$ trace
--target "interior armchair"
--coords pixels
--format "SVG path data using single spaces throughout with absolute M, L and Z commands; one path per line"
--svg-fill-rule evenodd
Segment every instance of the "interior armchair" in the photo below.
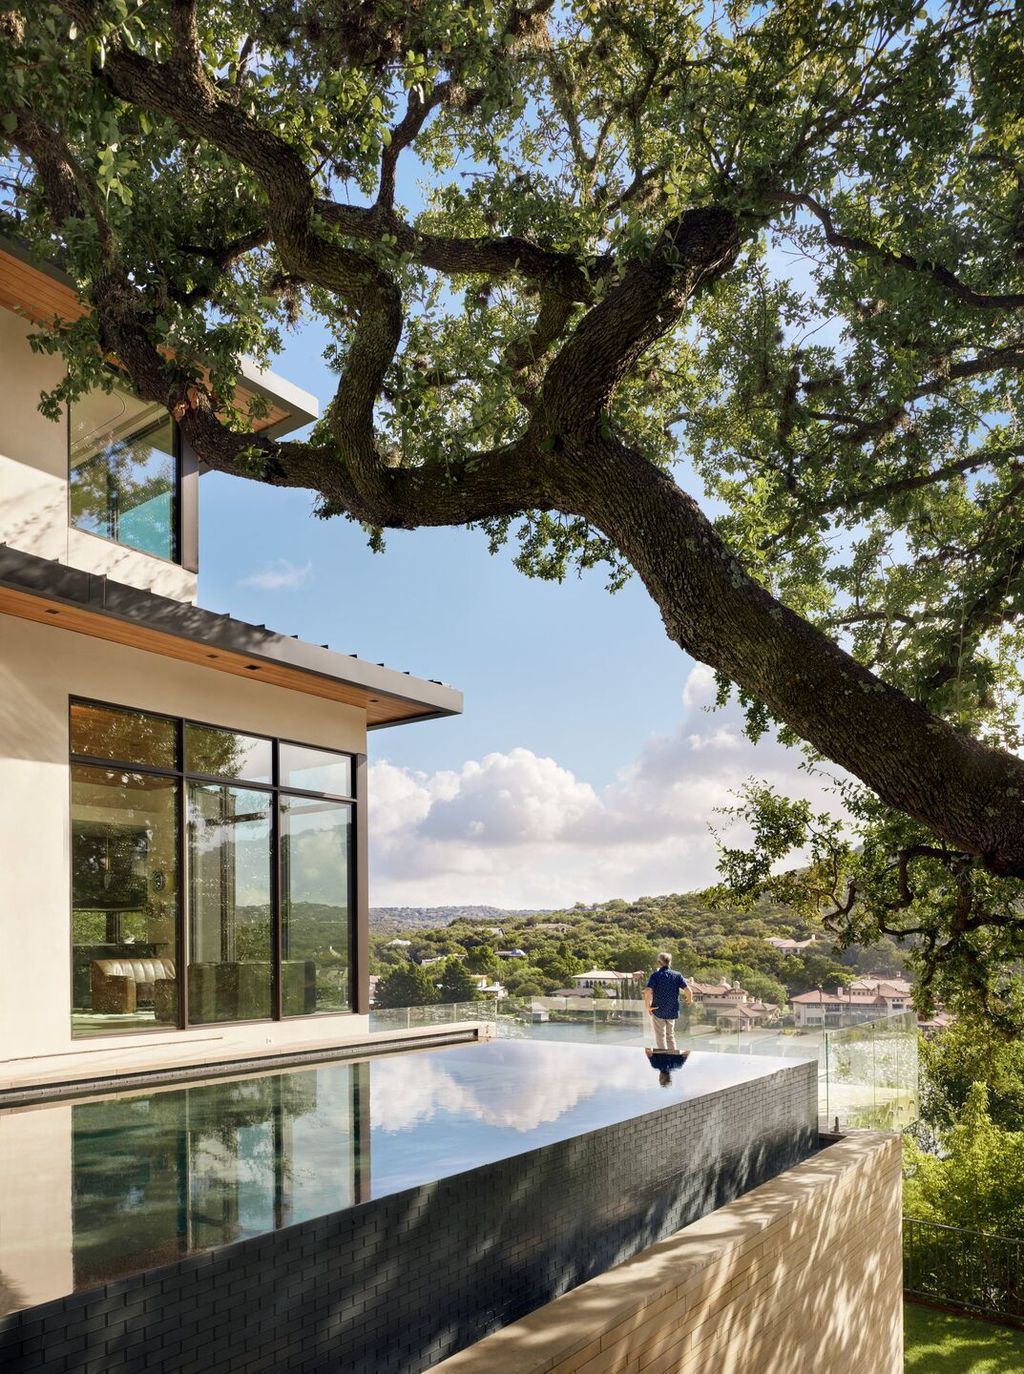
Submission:
M 99 1013 L 126 1014 L 154 1004 L 156 985 L 161 982 L 174 984 L 175 968 L 173 959 L 162 957 L 116 957 L 92 961 L 90 973 L 92 1011 Z

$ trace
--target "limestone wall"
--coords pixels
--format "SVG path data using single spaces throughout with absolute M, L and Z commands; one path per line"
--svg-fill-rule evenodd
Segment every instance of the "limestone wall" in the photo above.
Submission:
M 903 1374 L 900 1138 L 877 1132 L 855 1132 L 783 1174 L 535 1312 L 435 1366 L 433 1374 L 709 1374 Z

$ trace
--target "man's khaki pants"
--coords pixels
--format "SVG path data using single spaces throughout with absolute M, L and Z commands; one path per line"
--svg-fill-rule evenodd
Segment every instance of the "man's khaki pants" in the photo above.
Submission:
M 677 1045 L 675 1035 L 676 1019 L 661 1018 L 656 1015 L 652 1015 L 655 1037 L 656 1049 L 662 1051 L 677 1052 Z

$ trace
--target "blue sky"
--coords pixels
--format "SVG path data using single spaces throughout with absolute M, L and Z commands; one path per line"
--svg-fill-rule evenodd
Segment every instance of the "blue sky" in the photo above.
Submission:
M 715 881 L 715 849 L 708 824 L 750 775 L 827 802 L 823 786 L 799 773 L 799 758 L 771 741 L 750 746 L 735 707 L 711 714 L 712 676 L 668 641 L 656 608 L 637 578 L 611 596 L 599 570 L 557 585 L 527 579 L 512 566 L 512 550 L 490 557 L 483 533 L 455 529 L 391 533 L 385 554 L 371 554 L 361 529 L 341 519 L 314 519 L 311 496 L 208 473 L 202 480 L 200 597 L 202 604 L 360 657 L 456 685 L 466 695 L 463 717 L 371 733 L 371 902 L 375 905 L 490 904 L 509 907 L 545 907 L 695 889 Z M 328 403 L 337 382 L 322 357 L 328 333 L 316 321 L 289 333 L 273 369 Z M 400 179 L 400 198 L 414 209 L 423 202 L 412 164 Z
M 610 596 L 598 571 L 559 585 L 529 580 L 513 568 L 507 552 L 491 558 L 482 533 L 452 529 L 391 534 L 385 554 L 370 553 L 362 531 L 345 521 L 313 518 L 311 497 L 209 473 L 202 480 L 200 597 L 203 604 L 377 662 L 453 683 L 466 694 L 463 717 L 371 733 L 371 900 L 374 905 L 486 904 L 537 908 L 698 888 L 715 880 L 714 847 L 707 824 L 749 775 L 767 776 L 783 786 L 807 792 L 796 758 L 770 741 L 755 748 L 743 738 L 736 709 L 708 712 L 714 694 L 711 676 L 667 640 L 655 606 L 637 579 Z M 320 359 L 320 333 L 311 327 L 292 335 L 276 369 L 327 401 L 333 381 Z

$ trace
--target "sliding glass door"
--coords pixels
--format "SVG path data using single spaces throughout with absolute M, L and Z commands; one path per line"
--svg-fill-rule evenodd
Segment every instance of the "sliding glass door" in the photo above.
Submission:
M 188 782 L 189 961 L 188 972 L 189 1020 L 196 1023 L 262 1019 L 273 1015 L 272 963 L 273 959 L 272 925 L 273 793 L 224 784 Z

